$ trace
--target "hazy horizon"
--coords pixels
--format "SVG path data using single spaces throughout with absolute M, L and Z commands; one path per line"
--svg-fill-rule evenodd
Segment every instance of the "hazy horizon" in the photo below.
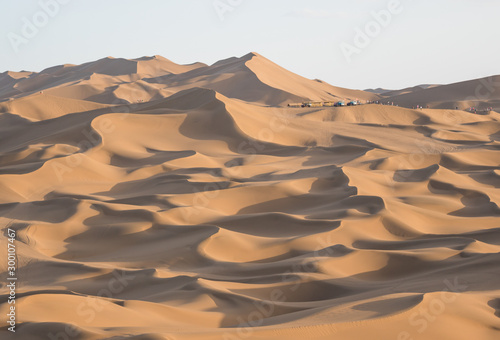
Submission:
M 210 65 L 219 60 L 255 51 L 290 71 L 311 79 L 320 79 L 336 86 L 359 89 L 379 88 L 398 89 L 424 84 L 447 84 L 500 74 L 495 58 L 500 49 L 494 42 L 499 35 L 494 27 L 496 14 L 500 9 L 500 3 L 492 1 L 479 2 L 442 0 L 437 3 L 428 1 L 396 0 L 383 1 L 377 0 L 348 2 L 319 0 L 306 2 L 296 0 L 271 2 L 235 0 L 194 0 L 187 2 L 150 0 L 141 2 L 109 0 L 103 3 L 92 0 L 84 2 L 73 0 L 30 0 L 5 4 L 1 24 L 3 34 L 0 47 L 4 52 L 0 57 L 0 71 L 38 71 L 62 64 L 81 64 L 108 56 L 131 59 L 151 55 L 160 55 L 179 64 L 202 62 Z

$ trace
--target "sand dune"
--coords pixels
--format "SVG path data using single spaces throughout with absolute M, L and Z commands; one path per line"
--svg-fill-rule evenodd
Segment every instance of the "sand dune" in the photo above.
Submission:
M 417 109 L 377 105 L 288 109 L 286 103 L 305 100 L 380 99 L 378 94 L 339 88 L 295 75 L 256 53 L 211 64 L 178 65 L 159 56 L 129 60 L 107 58 L 82 65 L 63 65 L 37 73 L 5 73 L 0 76 L 0 224 L 17 230 L 19 286 L 17 290 L 18 328 L 14 336 L 2 325 L 1 339 L 420 339 L 497 339 L 500 327 L 500 300 L 498 262 L 500 258 L 500 114 L 494 111 L 477 114 L 453 109 Z M 411 91 L 390 99 L 445 107 L 445 103 L 461 103 L 478 81 Z M 6 316 L 9 305 L 2 301 L 0 313 Z M 3 280 L 0 292 L 5 300 L 8 290 Z M 6 278 L 6 263 L 1 263 L 1 274 Z
M 382 88 L 371 90 L 367 90 L 367 91 L 383 95 L 385 97 L 393 97 L 402 95 L 407 94 L 411 94 L 419 92 L 427 89 L 436 87 L 441 85 L 430 85 L 424 84 L 426 85 L 419 85 L 399 90 L 392 90 L 380 89 Z
M 0 97 L 9 97 L 18 98 L 33 94 L 39 91 L 44 91 L 49 94 L 67 98 L 92 101 L 107 104 L 132 103 L 166 98 L 180 91 L 200 87 L 212 89 L 228 97 L 273 106 L 308 100 L 321 101 L 330 101 L 343 99 L 362 100 L 374 100 L 380 98 L 375 94 L 367 92 L 335 87 L 318 80 L 310 80 L 299 76 L 280 67 L 257 53 L 251 53 L 240 58 L 235 57 L 220 61 L 210 66 L 200 63 L 189 65 L 180 65 L 160 56 L 146 57 L 135 59 L 116 59 L 110 57 L 80 65 L 65 65 L 53 67 L 38 73 L 13 77 L 5 75 L 6 80 L 0 79 Z
M 426 107 L 441 109 L 453 109 L 457 107 L 462 110 L 472 107 L 482 110 L 492 106 L 498 112 L 500 108 L 500 76 L 495 76 L 446 85 L 420 86 L 405 90 L 388 92 L 382 94 L 385 100 L 398 103 L 402 106 L 411 107 L 418 105 Z

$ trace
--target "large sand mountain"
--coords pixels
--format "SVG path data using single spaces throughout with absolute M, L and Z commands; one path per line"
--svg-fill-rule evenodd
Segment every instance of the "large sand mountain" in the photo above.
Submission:
M 37 73 L 5 73 L 1 75 L 0 132 L 0 224 L 17 230 L 18 278 L 17 294 L 18 326 L 15 336 L 0 327 L 0 339 L 381 339 L 497 339 L 500 327 L 499 263 L 500 259 L 500 114 L 494 111 L 477 114 L 460 110 L 438 109 L 413 110 L 395 106 L 365 105 L 355 107 L 289 108 L 283 105 L 290 100 L 346 98 L 379 98 L 373 94 L 343 89 L 294 75 L 255 53 L 228 59 L 209 66 L 198 64 L 180 66 L 160 57 L 134 59 L 106 59 L 78 66 L 60 66 Z M 0 314 L 8 314 L 7 287 L 2 280 Z M 5 261 L 0 264 L 2 276 L 7 277 Z M 6 248 L 6 239 L 2 236 L 0 247 Z
M 129 103 L 164 98 L 182 90 L 197 87 L 213 89 L 229 97 L 272 106 L 308 100 L 325 101 L 344 99 L 353 99 L 366 100 L 379 98 L 375 95 L 367 92 L 335 87 L 318 80 L 310 80 L 299 76 L 280 67 L 257 53 L 251 53 L 240 58 L 235 57 L 220 61 L 210 66 L 200 63 L 189 65 L 178 65 L 160 56 L 146 57 L 131 60 L 107 58 L 81 65 L 65 65 L 53 67 L 38 73 L 29 73 L 16 79 L 4 73 L 0 81 L 0 98 L 6 99 L 10 97 L 18 98 L 34 94 L 40 91 L 55 96 L 108 104 Z

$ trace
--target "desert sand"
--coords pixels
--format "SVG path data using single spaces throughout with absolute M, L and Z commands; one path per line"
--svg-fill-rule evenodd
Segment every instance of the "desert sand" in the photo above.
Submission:
M 0 75 L 0 226 L 17 230 L 18 282 L 16 294 L 17 326 L 15 335 L 7 330 L 7 260 L 1 261 L 0 339 L 396 339 L 499 339 L 500 333 L 500 77 L 384 93 L 373 93 L 336 87 L 319 80 L 309 80 L 284 69 L 255 52 L 239 58 L 231 58 L 212 64 L 179 65 L 158 55 L 131 60 L 107 58 L 81 65 L 61 65 L 38 72 L 7 72 Z M 400 107 L 374 104 L 349 107 L 289 108 L 288 103 L 341 100 L 394 102 Z M 467 112 L 468 106 L 493 107 L 492 111 Z M 7 239 L 2 236 L 1 253 L 7 248 Z

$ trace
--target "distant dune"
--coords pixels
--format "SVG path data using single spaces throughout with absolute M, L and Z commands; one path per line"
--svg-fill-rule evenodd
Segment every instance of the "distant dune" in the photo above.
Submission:
M 393 91 L 379 89 L 368 91 L 350 90 L 295 75 L 257 53 L 208 64 L 179 65 L 160 56 L 126 59 L 106 58 L 81 65 L 59 65 L 40 72 L 8 72 L 0 74 L 0 225 L 17 230 L 18 280 L 16 307 L 19 314 L 15 336 L 2 325 L 0 339 L 391 339 L 498 339 L 500 326 L 500 207 L 500 80 L 499 76 L 448 85 L 431 85 Z M 371 104 L 347 107 L 286 107 L 290 103 L 344 100 L 394 102 L 394 106 Z M 7 287 L 2 279 L 0 314 L 8 314 Z M 1 262 L 3 277 L 7 277 L 7 263 Z M 494 107 L 475 113 L 464 109 Z
M 4 73 L 5 81 L 0 78 L 0 84 L 5 83 L 0 89 L 0 98 L 18 98 L 36 94 L 42 91 L 48 94 L 67 98 L 91 101 L 106 104 L 133 103 L 138 101 L 165 98 L 177 92 L 195 87 L 202 87 L 212 89 L 228 97 L 265 105 L 277 106 L 293 102 L 310 100 L 317 101 L 332 101 L 344 99 L 361 100 L 374 100 L 379 97 L 368 92 L 338 88 L 318 80 L 309 80 L 284 69 L 256 53 L 251 53 L 240 58 L 231 58 L 220 61 L 210 66 L 200 63 L 189 65 L 178 65 L 161 56 L 147 57 L 132 60 L 107 58 L 81 65 L 66 65 L 53 67 L 38 73 L 16 75 L 17 79 Z
M 500 76 L 489 77 L 447 85 L 418 86 L 414 88 L 391 92 L 387 92 L 383 94 L 385 100 L 399 103 L 401 106 L 412 107 L 417 105 L 427 107 L 441 109 L 467 109 L 472 107 L 483 110 L 490 107 L 500 110 Z

